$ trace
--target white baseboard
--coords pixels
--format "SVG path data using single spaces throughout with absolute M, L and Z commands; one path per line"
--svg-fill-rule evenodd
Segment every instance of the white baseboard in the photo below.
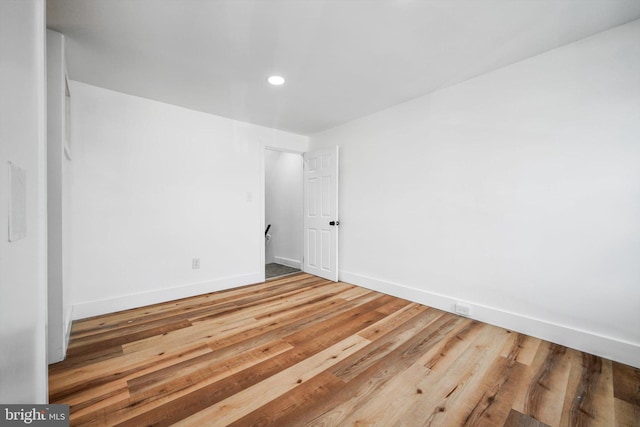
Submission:
M 260 273 L 253 273 L 214 280 L 189 284 L 147 292 L 120 296 L 115 298 L 78 303 L 73 306 L 73 320 L 76 320 L 85 318 L 144 306 L 208 293 L 261 282 Z
M 470 318 L 542 339 L 568 347 L 606 358 L 636 367 L 640 367 L 640 344 L 628 342 L 540 319 L 530 317 L 496 308 L 483 305 L 403 285 L 340 270 L 340 280 L 349 283 L 453 313 L 456 302 L 471 305 L 472 310 Z
M 276 256 L 275 259 L 275 263 L 281 264 L 287 266 L 294 268 L 301 269 L 301 263 L 299 260 L 295 260 L 283 257 L 280 257 Z

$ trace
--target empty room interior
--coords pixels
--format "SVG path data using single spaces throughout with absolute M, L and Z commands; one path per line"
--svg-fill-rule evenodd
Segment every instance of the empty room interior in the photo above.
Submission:
M 0 0 L 0 405 L 68 404 L 70 425 L 297 426 L 640 426 L 640 0 L 301 0 Z

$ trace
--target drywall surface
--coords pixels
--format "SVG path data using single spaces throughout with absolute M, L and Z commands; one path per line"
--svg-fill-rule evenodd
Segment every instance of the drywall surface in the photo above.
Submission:
M 303 155 L 271 150 L 265 150 L 265 218 L 266 224 L 272 224 L 269 233 L 270 238 L 266 243 L 266 262 L 271 263 L 275 262 L 297 268 L 301 268 L 302 240 L 303 226 L 302 222 L 303 184 Z
M 46 180 L 46 167 L 45 10 L 44 1 L 34 0 L 0 1 L 0 241 L 0 400 L 3 404 L 18 403 L 44 403 L 48 401 L 46 346 L 47 307 Z M 24 238 L 9 242 L 9 210 L 18 200 L 24 209 L 20 209 L 15 221 L 26 224 Z M 9 179 L 9 162 L 24 172 L 24 186 L 11 193 Z
M 71 294 L 76 318 L 257 282 L 264 274 L 264 234 L 261 195 L 264 146 L 297 146 L 304 152 L 308 143 L 307 137 L 248 124 L 116 92 L 72 81 L 73 184 Z M 200 268 L 192 269 L 192 258 L 200 258 Z
M 640 89 L 640 20 L 631 23 L 352 122 L 311 137 L 311 149 L 339 145 L 341 150 L 340 181 L 341 231 L 340 253 L 341 279 L 393 293 L 451 310 L 457 300 L 472 304 L 471 316 L 629 363 L 640 367 Z

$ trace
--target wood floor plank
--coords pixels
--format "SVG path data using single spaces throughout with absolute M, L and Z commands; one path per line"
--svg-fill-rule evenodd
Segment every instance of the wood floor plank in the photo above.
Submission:
M 158 320 L 146 323 L 133 325 L 119 329 L 102 332 L 87 336 L 77 338 L 70 344 L 67 351 L 67 355 L 71 356 L 84 353 L 88 347 L 93 350 L 105 348 L 112 348 L 124 344 L 176 330 L 187 328 L 193 325 L 186 319 L 181 320 L 168 322 L 165 320 Z
M 380 296 L 374 293 L 370 293 L 350 301 L 342 301 L 339 299 L 315 305 L 306 313 L 287 316 L 263 325 L 255 327 L 237 334 L 220 339 L 212 339 L 206 342 L 214 351 L 219 352 L 222 358 L 227 354 L 233 354 L 244 350 L 291 334 L 306 329 L 312 325 L 323 321 L 331 317 L 368 302 Z
M 308 405 L 299 403 L 294 406 L 288 406 L 286 412 L 282 411 L 281 399 L 276 399 L 261 409 L 261 415 L 270 414 L 278 411 L 278 421 L 290 425 L 304 425 L 308 423 L 312 425 L 323 425 L 325 419 L 331 419 L 329 425 L 347 425 L 339 418 L 345 411 L 339 409 L 337 414 L 333 411 L 343 403 L 354 399 L 360 403 L 370 402 L 382 387 L 399 373 L 404 371 L 420 357 L 424 351 L 434 346 L 451 330 L 463 320 L 455 316 L 447 315 L 437 315 L 434 321 L 427 323 L 425 327 L 406 341 L 400 346 L 389 352 L 387 358 L 378 358 L 374 364 L 368 364 L 353 378 L 342 386 L 328 393 L 323 393 L 322 398 L 306 401 Z M 343 371 L 347 367 L 358 366 L 362 360 L 368 360 L 367 353 L 376 353 L 378 351 L 365 349 L 361 350 L 337 365 L 332 371 L 337 372 Z M 250 420 L 240 419 L 237 426 Z M 292 400 L 291 396 L 284 396 L 285 399 Z M 382 339 L 376 344 L 383 345 Z
M 169 374 L 161 382 L 149 381 L 149 377 L 139 377 L 129 382 L 132 396 L 129 402 L 131 407 L 136 409 L 128 413 L 129 416 L 147 412 L 149 408 L 159 407 L 155 401 L 157 396 L 164 395 L 163 390 L 170 390 L 173 398 L 187 396 L 192 393 L 196 393 L 201 389 L 236 374 L 243 372 L 261 362 L 271 359 L 291 350 L 291 346 L 285 342 L 280 341 L 271 343 L 231 357 L 204 365 L 196 366 L 197 370 L 189 369 L 183 369 L 173 375 Z M 157 371 L 153 376 L 152 380 L 162 378 L 162 375 L 155 375 Z M 195 367 L 191 364 L 187 368 Z
M 572 412 L 572 407 L 575 407 L 576 400 L 580 395 L 579 391 L 581 384 L 583 369 L 583 362 L 582 353 L 576 350 L 568 349 L 567 350 L 566 358 L 567 356 L 570 366 L 570 370 L 565 393 L 562 412 L 562 416 L 559 425 L 561 427 L 573 426 L 575 421 L 575 413 Z
M 303 288 L 311 284 L 323 283 L 322 279 L 306 275 L 293 275 L 286 279 L 280 279 L 272 283 L 266 283 L 196 296 L 159 304 L 127 310 L 106 316 L 98 316 L 75 322 L 71 335 L 73 339 L 81 336 L 111 329 L 125 327 L 134 322 L 143 321 L 150 321 L 162 318 L 174 317 L 181 314 L 192 315 L 203 309 L 213 313 L 215 309 L 232 307 L 262 298 L 286 292 L 290 290 Z
M 371 302 L 313 326 L 310 333 L 316 336 L 312 340 L 302 340 L 298 333 L 282 339 L 292 344 L 295 348 L 263 362 L 257 364 L 251 368 L 223 379 L 180 398 L 176 399 L 149 412 L 121 423 L 122 426 L 157 425 L 169 425 L 188 417 L 238 392 L 270 377 L 285 369 L 290 367 L 357 332 L 384 316 L 374 310 L 387 302 L 384 296 Z M 340 328 L 336 329 L 338 323 Z
M 393 330 L 382 336 L 378 336 L 374 344 L 359 352 L 349 361 L 344 363 L 337 367 L 331 372 L 337 377 L 346 382 L 351 380 L 369 368 L 388 356 L 388 354 L 405 344 L 434 322 L 439 321 L 438 326 L 444 323 L 447 319 L 442 313 L 436 310 L 426 310 L 409 319 L 403 324 Z M 372 327 L 376 327 L 375 323 Z
M 277 292 L 274 290 L 268 294 L 253 295 L 234 302 L 236 307 L 234 310 L 228 310 L 210 315 L 190 316 L 191 322 L 205 321 L 216 318 L 224 317 L 228 318 L 234 312 L 241 316 L 248 316 L 259 318 L 265 311 L 272 316 L 274 316 L 281 312 L 276 308 L 280 307 L 285 310 L 292 310 L 302 305 L 317 302 L 318 298 L 325 299 L 329 298 L 351 288 L 352 285 L 321 282 L 317 282 L 310 283 L 303 289 L 294 288 L 290 289 L 286 292 Z
M 620 427 L 638 427 L 640 420 L 640 406 L 634 405 L 627 402 L 618 398 L 614 398 L 615 412 L 615 426 Z
M 74 418 L 77 419 L 82 416 L 91 414 L 117 404 L 130 398 L 129 390 L 125 381 L 121 381 L 120 384 L 111 383 L 88 390 L 81 395 L 76 394 L 75 396 L 65 399 L 65 403 L 70 405 L 70 411 Z
M 379 312 L 387 315 L 392 314 L 405 307 L 411 304 L 410 301 L 398 298 L 394 298 L 394 299 L 390 301 L 386 304 L 382 306 L 377 309 Z
M 503 425 L 503 427 L 551 427 L 546 424 L 542 423 L 534 418 L 523 414 L 515 410 L 511 410 L 509 415 L 507 419 Z
M 149 425 L 214 426 L 344 426 L 353 425 L 392 426 L 565 427 L 640 426 L 640 369 L 629 366 L 343 282 L 332 282 L 302 272 L 262 283 L 129 310 L 74 322 L 67 359 L 49 367 L 50 402 L 70 404 L 71 426 L 145 426 Z
M 513 361 L 529 366 L 532 364 L 542 340 L 514 332 L 512 339 L 517 341 L 517 346 L 518 348 L 516 357 Z M 512 342 L 508 342 L 500 356 L 506 358 L 513 354 Z
M 548 425 L 559 425 L 561 420 L 565 397 L 566 390 L 570 372 L 570 358 L 566 347 L 555 344 L 550 344 L 547 356 L 542 364 L 538 369 L 528 389 L 525 400 L 524 413 Z
M 139 390 L 128 399 L 123 400 L 101 410 L 77 419 L 78 426 L 85 424 L 92 425 L 96 423 L 100 425 L 114 425 L 125 422 L 129 419 L 143 415 L 163 405 L 188 395 L 214 383 L 219 380 L 223 380 L 246 369 L 283 352 L 284 348 L 275 344 L 267 351 L 261 348 L 246 352 L 228 360 L 222 360 L 217 363 L 207 367 L 207 371 L 195 378 L 169 377 L 168 380 L 178 384 L 174 387 L 167 387 L 163 392 L 153 393 Z M 142 378 L 146 372 L 142 372 Z
M 374 341 L 392 331 L 413 317 L 430 309 L 429 308 L 415 303 L 407 305 L 392 313 L 380 321 L 360 332 L 359 335 L 372 341 Z M 431 309 L 431 313 L 435 315 L 438 311 Z
M 617 362 L 612 362 L 612 369 L 614 392 L 615 397 L 633 405 L 640 406 L 640 368 L 636 368 Z
M 506 357 L 497 357 L 484 375 L 483 382 L 468 398 L 469 406 L 475 404 L 465 418 L 463 426 L 490 426 L 503 424 L 509 416 L 517 390 L 521 385 L 521 380 L 525 376 L 526 366 L 516 361 L 522 348 L 520 339 L 523 335 L 517 334 L 516 338 L 512 342 L 511 350 Z
M 59 372 L 67 372 L 73 369 L 78 369 L 84 366 L 91 365 L 106 360 L 114 358 L 118 358 L 124 355 L 124 353 L 121 346 L 116 346 L 96 350 L 91 348 L 86 350 L 86 352 L 76 354 L 72 356 L 67 354 L 65 360 L 49 366 L 49 375 L 52 376 Z
M 472 336 L 473 340 L 464 352 L 445 370 L 435 371 L 417 371 L 407 374 L 406 382 L 411 381 L 411 387 L 406 387 L 407 399 L 410 403 L 402 412 L 396 411 L 389 411 L 381 414 L 389 425 L 400 422 L 403 413 L 412 413 L 415 418 L 421 420 L 426 425 L 465 425 L 465 421 L 479 402 L 482 396 L 478 394 L 484 391 L 480 386 L 485 378 L 485 374 L 497 357 L 508 337 L 506 331 L 502 330 L 500 335 L 493 327 L 485 327 L 477 334 Z M 369 412 L 374 409 L 364 406 L 353 416 L 371 417 Z M 405 401 L 396 398 L 394 402 L 398 405 L 406 405 Z M 426 370 L 425 364 L 421 358 L 419 365 Z M 435 393 L 432 388 L 431 384 L 435 384 Z
M 283 370 L 267 379 L 248 388 L 183 420 L 185 425 L 205 425 L 208 420 L 214 419 L 222 425 L 229 425 L 243 418 L 239 425 L 256 425 L 258 420 L 250 420 L 245 417 L 255 411 L 263 417 L 268 411 L 257 411 L 262 407 L 303 384 L 370 343 L 370 341 L 357 335 L 351 335 L 343 340 L 287 369 Z M 273 420 L 280 423 L 278 415 L 283 412 L 279 410 Z M 296 392 L 296 396 L 300 394 Z
M 84 353 L 89 348 L 93 351 L 115 347 L 131 342 L 137 341 L 149 337 L 151 337 L 182 329 L 188 328 L 193 325 L 187 320 L 177 320 L 168 322 L 164 321 L 149 325 L 148 324 L 127 328 L 123 331 L 121 330 L 105 333 L 103 338 L 101 333 L 96 337 L 93 336 L 85 337 L 72 341 L 69 346 L 67 352 L 67 356 L 73 356 Z
M 576 391 L 571 400 L 571 404 L 569 408 L 569 416 L 570 420 L 569 425 L 574 426 L 584 425 L 605 427 L 614 425 L 615 419 L 615 412 L 601 409 L 615 407 L 613 389 L 611 362 L 590 354 L 582 353 L 582 370 Z
M 177 363 L 189 358 L 195 357 L 212 351 L 207 345 L 197 344 L 186 348 L 180 348 L 173 351 L 162 352 L 151 356 L 147 354 L 141 355 L 137 354 L 117 359 L 110 359 L 90 366 L 63 372 L 59 372 L 49 377 L 49 390 L 51 403 L 61 403 L 73 396 L 108 383 L 130 378 L 134 376 Z
M 282 313 L 269 317 L 258 319 L 253 315 L 259 315 L 264 313 L 265 308 L 258 305 L 253 305 L 243 310 L 233 310 L 223 316 L 217 316 L 207 319 L 194 319 L 192 328 L 176 331 L 166 334 L 153 336 L 146 339 L 141 339 L 136 342 L 123 345 L 124 353 L 131 353 L 141 351 L 160 346 L 175 345 L 186 342 L 211 341 L 218 341 L 258 328 L 263 325 L 269 325 L 281 319 L 297 315 L 302 311 L 307 310 L 316 303 L 320 303 L 324 301 L 316 301 L 310 304 L 307 300 L 308 305 L 299 308 L 293 313 Z
M 332 331 L 339 333 L 344 327 L 344 325 L 363 317 L 367 319 L 367 324 L 362 327 L 358 332 L 381 318 L 386 316 L 375 310 L 388 302 L 392 297 L 383 295 L 364 304 L 354 307 L 354 308 L 323 321 L 315 324 L 305 329 L 283 337 L 283 339 L 289 342 L 293 345 L 300 345 L 308 341 L 309 334 L 325 334 Z
M 156 370 L 145 375 L 141 375 L 127 381 L 129 390 L 133 398 L 143 398 L 159 394 L 164 390 L 178 391 L 189 387 L 203 379 L 208 383 L 253 365 L 260 359 L 277 355 L 291 349 L 291 344 L 278 340 L 258 347 L 246 352 L 222 358 L 214 352 L 210 352 L 161 369 Z
M 381 296 L 382 294 L 365 288 L 357 287 L 353 287 L 352 289 L 348 290 L 341 294 L 341 298 L 350 301 L 350 300 L 359 298 L 367 294 L 378 296 Z

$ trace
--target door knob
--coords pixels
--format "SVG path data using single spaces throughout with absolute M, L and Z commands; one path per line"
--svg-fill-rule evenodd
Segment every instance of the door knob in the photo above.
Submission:
M 338 221 L 330 221 L 329 224 L 331 226 L 339 226 L 340 222 Z

